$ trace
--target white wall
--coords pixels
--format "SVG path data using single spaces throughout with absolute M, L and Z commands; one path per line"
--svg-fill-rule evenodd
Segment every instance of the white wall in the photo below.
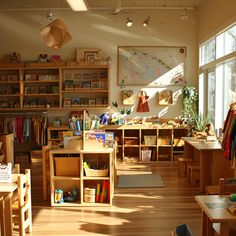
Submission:
M 111 70 L 110 95 L 110 102 L 115 101 L 121 103 L 120 93 L 121 89 L 117 84 L 117 46 L 187 46 L 186 79 L 189 84 L 197 85 L 197 65 L 198 67 L 197 56 L 198 52 L 197 47 L 197 28 L 195 11 L 191 11 L 190 19 L 186 21 L 180 20 L 181 10 L 156 10 L 134 11 L 129 14 L 125 13 L 121 13 L 117 15 L 112 15 L 107 12 L 76 13 L 68 10 L 69 11 L 60 11 L 54 12 L 54 17 L 61 17 L 69 29 L 73 40 L 57 51 L 52 50 L 45 45 L 40 35 L 40 29 L 47 23 L 46 16 L 46 12 L 28 12 L 6 13 L 0 13 L 0 30 L 1 34 L 0 55 L 8 54 L 15 51 L 21 54 L 22 59 L 25 61 L 37 60 L 38 54 L 42 53 L 46 53 L 50 55 L 56 54 L 60 54 L 64 60 L 75 60 L 76 47 L 90 47 L 101 48 L 107 56 L 111 56 L 112 60 Z M 182 104 L 179 97 L 176 105 L 167 107 L 158 106 L 155 95 L 157 88 L 152 95 L 148 89 L 148 95 L 152 96 L 149 101 L 150 113 L 136 113 L 136 106 L 130 117 L 141 116 L 159 115 L 164 113 L 164 117 L 171 118 L 175 118 L 181 115 Z M 150 27 L 144 28 L 141 23 L 147 16 L 151 16 Z M 125 22 L 129 15 L 134 21 L 133 27 L 127 29 Z M 130 87 L 126 86 L 126 89 L 133 89 L 136 95 L 142 87 Z M 182 89 L 179 87 L 171 87 L 175 91 Z M 97 113 L 102 113 L 102 110 Z
M 218 33 L 231 24 L 236 21 L 236 1 L 234 0 L 229 0 L 225 1 L 219 0 L 204 0 L 202 5 L 201 6 L 198 10 L 197 14 L 198 22 L 198 38 L 199 42 L 205 41 L 214 35 Z

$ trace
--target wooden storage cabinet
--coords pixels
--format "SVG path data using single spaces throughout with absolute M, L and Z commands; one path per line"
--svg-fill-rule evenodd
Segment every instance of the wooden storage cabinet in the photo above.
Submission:
M 113 196 L 114 192 L 114 171 L 113 152 L 113 148 L 104 148 L 104 150 L 93 150 L 89 151 L 85 150 L 77 151 L 61 149 L 53 149 L 49 151 L 50 167 L 50 190 L 51 206 L 105 206 L 112 205 Z M 60 189 L 64 192 L 71 192 L 72 188 L 75 188 L 79 190 L 79 196 L 76 202 L 67 202 L 55 203 L 55 190 Z M 97 195 L 97 186 L 100 185 L 101 192 L 103 189 L 103 184 L 106 183 L 106 196 L 105 200 L 100 202 L 100 197 L 98 202 L 91 202 L 86 199 L 88 199 L 86 194 L 87 189 L 93 189 Z M 101 176 L 96 172 L 86 173 L 83 166 L 84 162 L 88 163 L 91 167 L 97 168 L 105 167 L 107 170 L 105 176 Z
M 158 139 L 157 133 L 157 129 L 141 129 L 141 161 L 144 162 L 157 161 L 157 137 Z
M 105 131 L 114 132 L 115 139 L 118 141 L 117 154 L 117 161 L 121 161 L 128 162 L 132 161 L 137 162 L 142 162 L 146 163 L 150 162 L 169 161 L 175 161 L 174 156 L 183 152 L 183 145 L 184 143 L 181 137 L 185 137 L 188 136 L 188 128 L 155 128 L 148 126 L 134 126 L 136 125 L 128 126 L 105 126 L 104 129 Z
M 118 129 L 106 129 L 107 132 L 113 132 L 114 134 L 114 138 L 117 143 L 116 152 L 116 160 L 121 162 L 122 160 L 123 162 L 123 130 L 118 127 L 116 128 Z
M 20 68 L 1 68 L 0 71 L 0 109 L 14 109 L 19 108 L 21 104 L 20 89 L 20 76 L 21 76 L 20 72 Z
M 63 107 L 67 108 L 70 107 L 108 107 L 108 86 L 109 66 L 91 66 L 89 67 L 73 68 L 69 68 L 63 69 L 62 76 L 63 77 L 62 82 L 62 93 Z
M 81 188 L 81 192 L 82 202 L 83 205 L 94 205 L 94 204 L 98 205 L 105 204 L 112 205 L 112 198 L 114 185 L 113 166 L 112 153 L 108 152 L 101 151 L 101 153 L 100 153 L 96 151 L 81 151 L 81 163 L 85 162 L 90 165 L 90 168 L 95 170 L 95 171 L 88 171 L 86 172 L 83 168 L 82 175 L 82 184 L 83 188 Z M 101 194 L 98 200 L 94 203 L 90 203 L 87 196 L 86 197 L 85 189 L 87 188 L 92 189 L 96 189 L 97 192 L 97 186 L 100 185 L 100 189 L 102 193 L 103 189 L 104 186 L 104 193 Z M 96 169 L 98 169 L 98 171 L 97 172 Z M 96 172 L 95 174 L 93 173 Z M 105 192 L 105 197 L 104 195 Z
M 158 160 L 161 161 L 172 161 L 172 149 L 173 133 L 173 129 L 159 129 L 158 132 L 158 138 L 157 142 L 158 148 Z
M 23 83 L 23 108 L 48 108 L 50 107 L 55 108 L 60 106 L 59 87 L 59 69 L 49 68 L 24 68 L 23 73 L 24 71 L 23 78 L 24 76 Z
M 52 147 L 57 146 L 59 144 L 63 141 L 63 133 L 64 131 L 68 131 L 70 130 L 68 126 L 57 126 L 59 127 L 53 126 L 49 126 L 47 130 L 48 134 L 48 145 Z
M 69 66 L 65 66 L 65 63 L 60 64 L 44 63 L 30 63 L 25 65 L 23 64 L 0 64 L 0 109 L 4 111 L 11 110 L 31 110 L 66 109 L 73 109 L 77 107 L 92 107 L 90 108 L 108 107 L 109 101 L 109 65 L 90 65 L 82 66 L 78 65 L 73 67 Z

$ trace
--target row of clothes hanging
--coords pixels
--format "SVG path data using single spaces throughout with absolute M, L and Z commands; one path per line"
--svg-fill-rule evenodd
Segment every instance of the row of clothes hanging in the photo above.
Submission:
M 235 167 L 236 150 L 236 103 L 230 105 L 230 109 L 228 111 L 225 121 L 224 120 L 223 133 L 222 145 L 222 149 L 224 150 L 224 158 L 232 161 L 232 167 Z
M 14 142 L 18 144 L 30 142 L 36 143 L 38 146 L 47 145 L 47 134 L 48 120 L 46 116 L 44 115 L 38 117 L 32 116 L 34 117 L 29 117 L 27 114 L 26 117 L 22 116 L 12 117 L 6 117 L 5 115 L 2 117 L 0 117 L 0 132 L 3 133 L 13 133 L 14 137 Z

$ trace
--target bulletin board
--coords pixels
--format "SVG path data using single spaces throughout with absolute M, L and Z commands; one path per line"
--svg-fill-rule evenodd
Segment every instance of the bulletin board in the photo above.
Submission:
M 172 47 L 150 46 L 118 46 L 118 72 L 117 81 L 118 85 L 122 86 L 129 85 L 152 86 L 156 87 L 160 86 L 173 85 L 182 85 L 186 83 L 184 76 L 186 55 L 186 47 Z

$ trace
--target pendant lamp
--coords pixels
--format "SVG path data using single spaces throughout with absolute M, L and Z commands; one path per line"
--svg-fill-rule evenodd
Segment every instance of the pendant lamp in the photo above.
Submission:
M 56 50 L 60 48 L 65 44 L 71 40 L 72 38 L 70 34 L 68 29 L 60 18 L 56 18 L 42 29 L 41 31 L 41 35 L 46 43 L 46 45 Z

